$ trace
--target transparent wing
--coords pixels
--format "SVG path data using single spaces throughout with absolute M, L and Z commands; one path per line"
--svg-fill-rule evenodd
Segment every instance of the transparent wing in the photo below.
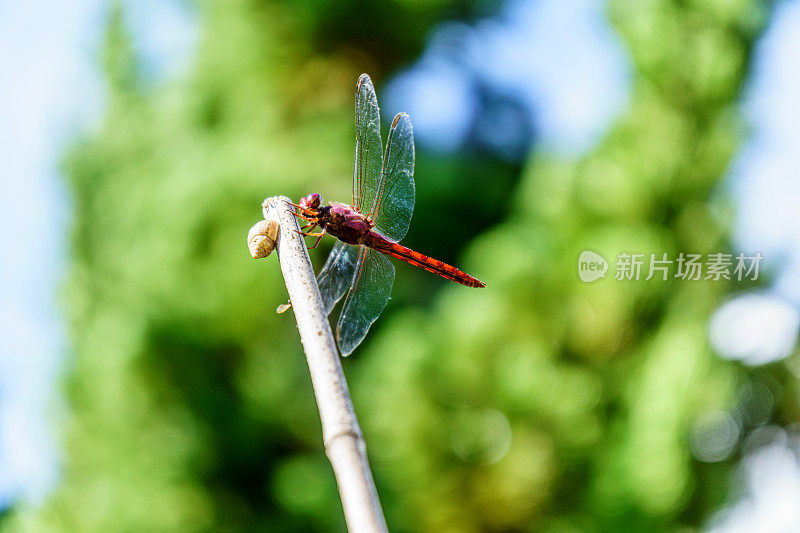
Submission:
M 379 108 L 375 91 L 370 78 L 367 74 L 362 74 L 357 82 L 355 109 L 356 137 L 355 160 L 353 182 L 353 206 L 362 213 L 372 205 L 381 177 L 382 153 L 383 149 L 380 133 L 380 119 Z
M 337 241 L 317 278 L 325 309 L 326 314 L 330 314 L 333 308 L 351 285 L 355 271 L 360 247 L 347 244 L 341 241 Z
M 341 356 L 347 356 L 362 342 L 372 324 L 378 317 L 385 307 L 389 299 L 395 275 L 394 267 L 387 257 L 376 251 L 365 246 L 361 246 L 358 264 L 353 284 L 345 300 L 336 330 L 336 336 Z
M 413 177 L 415 153 L 412 125 L 409 116 L 403 112 L 394 117 L 387 142 L 378 192 L 375 198 L 368 216 L 374 223 L 377 230 L 391 240 L 400 241 L 407 233 L 413 212 L 415 197 L 415 189 Z

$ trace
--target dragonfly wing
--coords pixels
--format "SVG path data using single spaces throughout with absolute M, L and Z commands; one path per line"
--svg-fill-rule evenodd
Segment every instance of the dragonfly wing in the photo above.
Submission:
M 390 131 L 383 160 L 381 179 L 378 190 L 368 216 L 374 223 L 378 231 L 395 242 L 400 241 L 407 233 L 414 208 L 415 190 L 413 177 L 415 156 L 413 132 L 410 117 L 405 113 L 400 113 L 394 118 Z
M 381 177 L 382 153 L 383 149 L 380 133 L 380 118 L 378 102 L 370 77 L 366 74 L 362 74 L 357 83 L 355 109 L 356 137 L 355 160 L 353 182 L 353 205 L 357 210 L 364 212 L 372 205 Z
M 385 307 L 389 299 L 395 275 L 394 266 L 383 254 L 365 246 L 361 246 L 357 268 L 352 286 L 346 297 L 336 329 L 336 335 L 341 355 L 346 357 L 362 342 L 372 324 L 378 317 Z
M 356 268 L 360 247 L 347 244 L 338 240 L 327 259 L 325 264 L 317 277 L 319 287 L 325 308 L 325 313 L 329 314 L 335 305 L 351 285 Z

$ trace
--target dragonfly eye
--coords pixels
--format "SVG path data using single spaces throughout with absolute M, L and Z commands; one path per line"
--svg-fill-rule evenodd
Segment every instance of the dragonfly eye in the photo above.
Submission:
M 318 209 L 322 203 L 322 196 L 316 193 L 313 193 L 301 199 L 299 205 L 307 209 Z

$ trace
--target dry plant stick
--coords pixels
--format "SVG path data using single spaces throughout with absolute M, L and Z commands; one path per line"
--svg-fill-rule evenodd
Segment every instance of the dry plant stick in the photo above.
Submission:
M 387 528 L 367 459 L 365 442 L 356 417 L 332 332 L 325 312 L 314 272 L 303 237 L 297 233 L 299 229 L 297 221 L 286 202 L 291 201 L 285 197 L 277 196 L 265 200 L 262 206 L 266 222 L 277 221 L 279 225 L 277 248 L 280 264 L 304 348 L 321 419 L 324 448 L 333 468 L 339 489 L 346 521 L 350 532 L 386 532 Z

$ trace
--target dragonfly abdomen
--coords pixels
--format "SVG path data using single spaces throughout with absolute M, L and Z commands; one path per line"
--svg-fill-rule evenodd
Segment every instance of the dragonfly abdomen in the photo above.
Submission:
M 387 239 L 372 230 L 363 243 L 385 254 L 426 270 L 449 280 L 471 287 L 482 288 L 486 284 L 453 266 L 410 249 Z

